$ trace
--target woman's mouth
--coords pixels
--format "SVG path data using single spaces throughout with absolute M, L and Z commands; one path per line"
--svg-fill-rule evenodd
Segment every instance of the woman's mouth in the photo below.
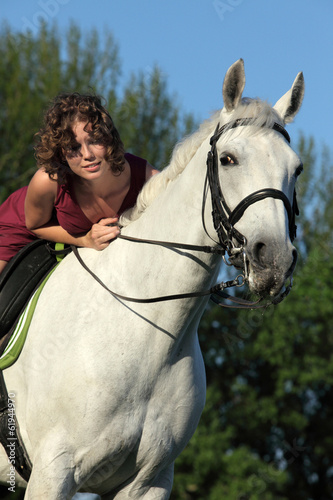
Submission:
M 98 170 L 99 166 L 100 166 L 101 162 L 96 162 L 98 163 L 90 164 L 88 165 L 83 167 L 86 171 L 93 172 L 97 170 Z

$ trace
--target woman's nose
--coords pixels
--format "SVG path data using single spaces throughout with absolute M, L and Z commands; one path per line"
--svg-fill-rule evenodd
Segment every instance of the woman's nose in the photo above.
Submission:
M 89 160 L 95 157 L 95 156 L 90 146 L 89 145 L 84 143 L 81 147 L 81 152 L 82 156 L 85 160 L 89 159 Z

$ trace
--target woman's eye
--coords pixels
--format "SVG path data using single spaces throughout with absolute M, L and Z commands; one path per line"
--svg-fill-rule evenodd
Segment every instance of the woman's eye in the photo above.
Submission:
M 73 144 L 69 146 L 67 150 L 69 152 L 75 152 L 79 150 L 80 146 L 79 144 Z
M 232 165 L 236 164 L 236 161 L 231 155 L 227 154 L 222 154 L 220 161 L 222 166 Z
M 94 145 L 101 146 L 103 145 L 103 138 L 99 136 L 94 136 L 93 134 L 89 134 L 89 139 L 88 141 L 90 145 Z
M 71 157 L 78 155 L 80 150 L 80 145 L 76 144 L 78 145 L 73 144 L 73 145 L 68 146 L 65 151 L 65 155 Z

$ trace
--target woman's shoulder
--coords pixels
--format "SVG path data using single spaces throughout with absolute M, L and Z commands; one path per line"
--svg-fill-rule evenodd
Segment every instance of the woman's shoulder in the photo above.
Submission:
M 130 153 L 125 153 L 125 158 L 130 165 L 132 171 L 135 170 L 135 172 L 138 176 L 146 181 L 154 175 L 160 172 L 152 166 L 147 160 L 137 156 Z
M 136 167 L 136 166 L 141 167 L 145 167 L 147 163 L 147 160 L 135 155 L 131 153 L 126 152 L 125 155 L 124 154 L 126 160 L 127 160 L 131 167 L 133 166 Z
M 146 168 L 146 180 L 148 180 L 155 175 L 159 173 L 160 173 L 160 171 L 156 169 L 150 164 L 147 161 Z
M 51 179 L 49 175 L 45 171 L 42 167 L 36 171 L 29 184 L 27 191 L 27 200 L 37 200 L 41 201 L 46 200 L 53 200 L 57 197 L 58 185 L 56 179 Z
M 41 168 L 36 171 L 29 184 L 29 187 L 33 187 L 35 189 L 39 191 L 44 191 L 44 190 L 56 192 L 58 186 L 57 179 L 56 177 L 52 178 L 50 178 L 49 174 L 42 168 Z

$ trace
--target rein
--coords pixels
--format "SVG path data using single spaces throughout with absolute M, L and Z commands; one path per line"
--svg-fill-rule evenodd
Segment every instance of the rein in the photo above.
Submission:
M 125 296 L 111 290 L 85 263 L 80 255 L 77 247 L 71 245 L 72 250 L 78 261 L 87 272 L 107 291 L 114 297 L 125 301 L 137 303 L 155 303 L 159 302 L 190 298 L 203 297 L 209 295 L 214 302 L 219 305 L 224 307 L 243 308 L 247 308 L 252 309 L 265 307 L 271 304 L 262 305 L 258 305 L 260 301 L 250 301 L 232 296 L 223 291 L 227 288 L 234 287 L 242 287 L 245 283 L 245 279 L 243 274 L 238 275 L 235 279 L 220 283 L 207 290 L 199 292 L 192 292 L 177 294 L 156 297 L 143 299 Z M 217 253 L 221 254 L 221 250 L 210 247 L 202 247 L 178 243 L 164 242 L 134 238 L 126 236 L 119 235 L 118 238 L 138 243 L 143 243 L 164 246 L 170 248 L 180 248 L 206 252 L 207 253 Z M 232 301 L 231 305 L 220 302 L 214 295 L 220 298 Z
M 106 290 L 113 296 L 116 298 L 130 302 L 139 303 L 154 303 L 158 302 L 189 298 L 202 297 L 214 294 L 224 298 L 236 299 L 223 292 L 225 288 L 236 286 L 237 287 L 245 285 L 242 279 L 243 275 L 239 275 L 233 280 L 219 283 L 207 290 L 199 292 L 193 292 L 178 294 L 162 296 L 144 299 L 125 296 L 115 292 L 108 288 L 103 282 L 85 263 L 79 253 L 77 247 L 72 246 L 72 250 L 79 262 L 86 271 Z M 136 240 L 136 242 L 147 243 L 152 243 L 148 240 Z M 129 238 L 119 235 L 118 238 L 129 239 Z M 151 244 L 158 244 L 156 241 Z M 174 248 L 179 248 L 179 244 Z M 253 306 L 258 302 L 253 302 Z
M 137 303 L 154 303 L 182 299 L 209 296 L 214 303 L 220 306 L 247 309 L 256 309 L 279 303 L 291 290 L 292 282 L 278 298 L 264 304 L 258 304 L 263 300 L 252 301 L 229 295 L 224 290 L 231 287 L 242 287 L 248 280 L 245 245 L 247 239 L 238 231 L 234 227 L 249 206 L 268 197 L 282 200 L 288 215 L 290 240 L 293 241 L 296 235 L 295 215 L 298 215 L 296 192 L 294 191 L 292 207 L 285 193 L 276 189 L 268 188 L 257 191 L 247 196 L 231 212 L 224 198 L 221 187 L 218 174 L 218 159 L 216 144 L 221 135 L 226 131 L 239 126 L 253 125 L 253 119 L 238 119 L 219 128 L 219 123 L 210 141 L 211 149 L 208 153 L 207 162 L 207 172 L 205 186 L 205 192 L 207 181 L 211 192 L 213 222 L 219 241 L 219 247 L 193 245 L 181 243 L 142 239 L 119 234 L 118 238 L 132 242 L 149 244 L 178 249 L 222 255 L 224 262 L 228 265 L 233 265 L 224 258 L 227 251 L 230 260 L 241 252 L 243 256 L 244 273 L 238 275 L 235 279 L 220 283 L 207 290 L 148 298 L 137 298 L 125 296 L 112 291 L 85 263 L 80 255 L 77 247 L 71 246 L 74 254 L 81 265 L 98 283 L 114 297 L 125 301 Z M 280 125 L 275 122 L 271 128 L 279 132 L 290 142 L 289 133 Z M 207 198 L 204 194 L 202 214 L 204 213 L 204 205 Z M 223 303 L 220 299 L 229 300 L 231 304 Z M 233 239 L 239 243 L 240 247 L 235 247 Z M 203 220 L 204 230 L 208 233 Z

